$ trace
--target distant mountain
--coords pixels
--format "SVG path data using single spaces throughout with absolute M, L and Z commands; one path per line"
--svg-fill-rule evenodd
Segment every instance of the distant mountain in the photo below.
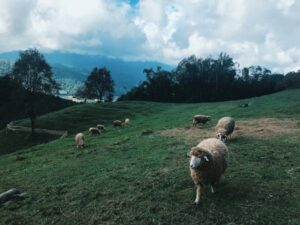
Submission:
M 110 70 L 115 84 L 116 95 L 119 95 L 125 92 L 146 78 L 142 71 L 146 68 L 155 68 L 159 66 L 163 69 L 168 70 L 172 70 L 171 66 L 157 62 L 147 61 L 127 61 L 117 58 L 112 58 L 100 55 L 88 55 L 71 53 L 67 53 L 56 51 L 57 52 L 43 53 L 48 63 L 52 66 L 55 78 L 62 84 L 62 87 L 70 87 L 70 90 L 64 90 L 71 94 L 77 87 L 75 86 L 83 83 L 85 79 L 94 67 L 105 67 Z M 0 59 L 3 59 L 11 61 L 15 61 L 19 56 L 19 52 L 13 51 L 14 52 L 0 53 Z

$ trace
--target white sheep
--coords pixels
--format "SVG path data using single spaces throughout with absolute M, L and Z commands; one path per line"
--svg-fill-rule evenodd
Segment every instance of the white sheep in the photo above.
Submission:
M 202 141 L 197 146 L 192 148 L 188 154 L 190 158 L 190 168 L 191 176 L 196 186 L 196 196 L 195 203 L 199 204 L 200 201 L 201 189 L 205 185 L 210 185 L 211 190 L 214 194 L 215 188 L 226 169 L 228 160 L 228 150 L 225 144 L 221 141 L 215 138 L 210 138 Z
M 75 136 L 75 141 L 77 148 L 83 148 L 85 147 L 84 140 L 84 134 L 82 133 L 77 133 Z
M 211 116 L 203 115 L 197 115 L 193 116 L 193 124 L 194 128 L 198 123 L 206 124 L 205 123 L 211 120 Z
M 124 124 L 125 127 L 128 127 L 130 124 L 130 119 L 128 118 L 126 118 Z
M 234 130 L 235 126 L 235 120 L 231 117 L 222 117 L 218 122 L 216 126 L 216 134 L 217 138 L 224 142 L 227 140 L 228 136 L 232 136 L 231 135 Z
M 122 121 L 118 120 L 114 120 L 113 122 L 113 126 L 116 127 L 122 127 Z
M 104 125 L 100 124 L 98 124 L 97 127 L 100 131 L 105 131 L 106 130 Z
M 90 135 L 94 135 L 101 134 L 101 132 L 98 128 L 94 127 L 90 127 L 88 132 L 89 132 Z

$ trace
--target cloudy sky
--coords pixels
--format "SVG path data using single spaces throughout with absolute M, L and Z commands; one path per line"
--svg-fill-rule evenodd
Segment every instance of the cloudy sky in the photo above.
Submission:
M 44 51 L 56 50 L 95 54 L 99 54 L 131 60 L 154 60 L 172 64 L 178 63 L 180 59 L 194 54 L 199 57 L 215 56 L 221 52 L 226 52 L 243 66 L 260 65 L 270 68 L 274 71 L 283 72 L 300 69 L 300 0 L 171 0 L 48 0 L 0 0 L 0 52 L 23 49 L 34 47 Z

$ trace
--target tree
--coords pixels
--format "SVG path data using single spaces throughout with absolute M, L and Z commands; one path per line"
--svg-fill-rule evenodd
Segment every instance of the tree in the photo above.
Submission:
M 286 87 L 295 88 L 300 87 L 300 70 L 299 70 L 296 72 L 292 71 L 286 74 L 285 79 L 285 85 Z
M 173 101 L 174 93 L 174 82 L 172 73 L 167 71 L 161 70 L 161 67 L 157 67 L 156 71 L 155 72 L 152 68 L 150 69 L 144 69 L 143 73 L 145 73 L 147 78 L 147 82 L 145 83 L 144 84 L 146 88 L 146 92 L 148 93 L 149 98 L 155 101 L 168 102 L 169 102 Z
M 12 67 L 11 69 L 11 63 L 9 61 L 3 60 L 0 59 L 0 76 L 8 75 L 11 71 Z
M 114 82 L 110 74 L 110 71 L 105 68 L 99 68 L 95 67 L 87 78 L 85 82 L 83 87 L 79 88 L 77 92 L 77 96 L 85 98 L 92 99 L 94 98 L 99 100 L 100 101 L 112 101 L 114 92 Z
M 24 101 L 26 106 L 26 112 L 30 119 L 31 122 L 32 136 L 35 132 L 35 123 L 37 115 L 36 111 L 37 103 L 36 105 L 37 97 L 38 93 L 41 93 L 51 95 L 58 92 L 59 86 L 53 78 L 52 79 L 53 74 L 51 68 L 44 58 L 44 56 L 36 49 L 27 49 L 29 50 L 21 51 L 20 54 L 19 59 L 14 63 L 11 74 L 10 73 L 11 78 L 19 84 L 24 88 Z
M 238 99 L 269 94 L 283 89 L 300 83 L 299 72 L 290 73 L 285 77 L 281 74 L 274 74 L 268 69 L 258 66 L 252 66 L 247 68 L 243 68 L 242 73 L 236 68 L 236 64 L 230 56 L 222 52 L 216 59 L 210 57 L 206 58 L 198 58 L 193 55 L 180 61 L 177 67 L 171 71 L 164 71 L 159 68 L 156 71 L 152 69 L 144 69 L 147 80 L 120 97 L 119 100 L 145 100 L 169 102 L 193 102 L 220 101 Z

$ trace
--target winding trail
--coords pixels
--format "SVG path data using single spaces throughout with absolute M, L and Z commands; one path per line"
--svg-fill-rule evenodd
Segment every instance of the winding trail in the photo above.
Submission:
M 39 128 L 35 128 L 35 132 L 38 133 L 40 133 L 49 134 L 62 136 L 59 138 L 62 139 L 68 136 L 68 131 L 55 130 L 43 129 Z M 11 121 L 11 122 L 7 124 L 6 128 L 9 130 L 16 132 L 16 131 L 27 132 L 31 132 L 31 127 L 27 127 L 16 125 L 16 121 Z

